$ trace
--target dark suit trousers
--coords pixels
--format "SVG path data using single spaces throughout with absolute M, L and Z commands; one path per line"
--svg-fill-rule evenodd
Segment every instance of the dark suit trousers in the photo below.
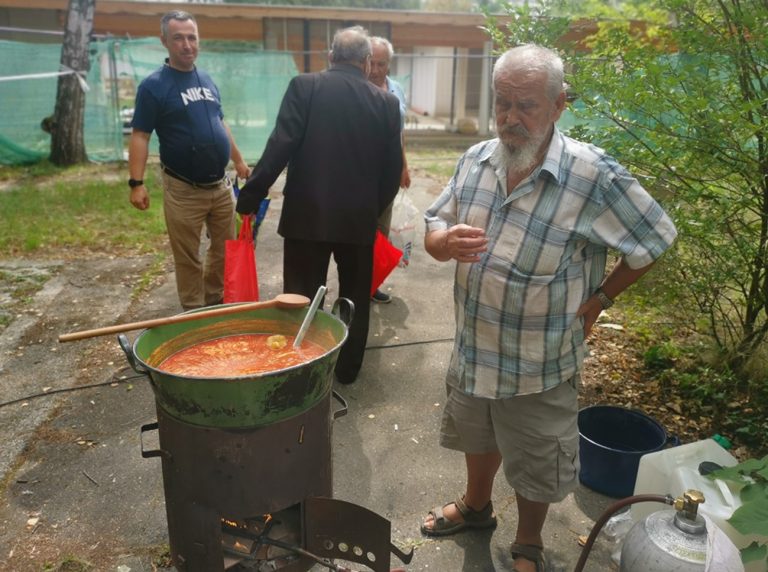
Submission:
M 373 245 L 361 245 L 285 239 L 284 244 L 283 272 L 284 292 L 302 294 L 312 299 L 321 285 L 325 286 L 331 254 L 337 266 L 339 281 L 339 297 L 349 298 L 354 305 L 354 317 L 349 328 L 347 341 L 341 349 L 335 369 L 336 374 L 340 381 L 348 383 L 354 380 L 361 368 L 368 335 L 369 323 L 370 292 L 373 267 Z

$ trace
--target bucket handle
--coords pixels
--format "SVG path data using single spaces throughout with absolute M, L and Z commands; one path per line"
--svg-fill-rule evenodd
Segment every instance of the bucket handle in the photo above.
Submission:
M 140 431 L 140 436 L 141 456 L 144 458 L 163 457 L 164 459 L 171 460 L 173 456 L 167 451 L 162 449 L 148 450 L 144 449 L 144 444 L 143 437 L 146 432 L 158 430 L 159 425 L 157 421 L 142 425 Z
M 354 318 L 355 308 L 354 304 L 350 299 L 341 297 L 335 300 L 331 310 L 332 314 L 337 317 L 349 327 Z
M 128 362 L 131 367 L 136 373 L 144 375 L 149 375 L 149 371 L 138 363 L 135 354 L 127 337 L 124 333 L 117 336 L 118 342 L 125 354 Z
M 341 394 L 339 394 L 336 390 L 332 390 L 332 396 L 342 405 L 341 409 L 338 409 L 332 412 L 332 419 L 335 420 L 346 415 L 348 412 L 348 405 L 346 401 Z

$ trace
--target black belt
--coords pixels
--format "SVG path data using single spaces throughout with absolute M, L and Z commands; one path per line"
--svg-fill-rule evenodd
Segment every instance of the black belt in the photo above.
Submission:
M 168 175 L 174 178 L 190 185 L 197 188 L 208 189 L 213 189 L 218 188 L 223 180 L 223 178 L 218 180 L 218 181 L 206 183 L 197 183 L 175 172 L 169 168 L 164 165 L 161 165 L 161 170 Z

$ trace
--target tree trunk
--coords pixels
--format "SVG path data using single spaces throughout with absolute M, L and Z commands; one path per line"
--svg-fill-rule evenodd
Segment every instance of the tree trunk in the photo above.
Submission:
M 55 109 L 51 131 L 51 146 L 50 161 L 57 165 L 64 166 L 87 162 L 87 156 L 84 140 L 84 126 L 85 94 L 77 77 L 73 74 L 59 76 Z M 84 80 L 90 67 L 89 56 L 89 45 L 93 28 L 93 21 L 95 9 L 95 0 L 70 0 L 61 56 L 62 71 L 69 69 L 79 72 Z

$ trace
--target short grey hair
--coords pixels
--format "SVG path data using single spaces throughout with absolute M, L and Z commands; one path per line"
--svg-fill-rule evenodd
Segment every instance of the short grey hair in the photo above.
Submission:
M 364 64 L 367 58 L 371 57 L 371 42 L 367 30 L 360 26 L 354 26 L 337 30 L 334 35 L 331 48 L 330 59 L 331 63 L 353 63 Z
M 394 53 L 394 49 L 392 43 L 386 38 L 378 36 L 374 36 L 370 38 L 372 46 L 381 45 L 385 47 L 387 51 L 388 56 L 388 60 L 392 60 Z
M 566 87 L 564 80 L 564 67 L 563 62 L 556 52 L 548 48 L 534 44 L 524 44 L 505 51 L 496 61 L 493 68 L 493 82 L 496 83 L 498 76 L 513 70 L 518 70 L 526 72 L 543 72 L 547 74 L 547 96 L 554 101 L 565 91 Z
M 161 35 L 163 38 L 167 37 L 169 24 L 170 20 L 185 21 L 191 21 L 196 24 L 197 24 L 195 17 L 189 12 L 179 10 L 175 10 L 167 13 L 162 16 L 160 25 Z

